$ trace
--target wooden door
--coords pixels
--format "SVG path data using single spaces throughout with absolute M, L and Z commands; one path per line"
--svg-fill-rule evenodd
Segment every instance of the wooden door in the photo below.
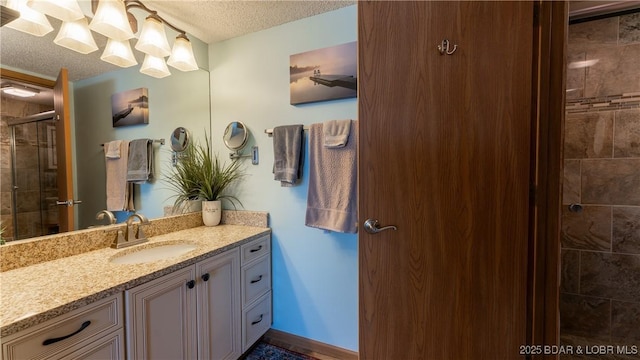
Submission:
M 126 291 L 125 296 L 126 305 L 127 353 L 127 359 L 195 359 L 197 355 L 196 303 L 196 296 L 195 281 L 190 287 L 189 282 L 195 279 L 195 266 L 190 266 Z
M 530 199 L 530 160 L 532 152 L 532 128 L 534 85 L 534 4 L 530 2 L 358 2 L 359 74 L 359 214 L 361 220 L 378 218 L 381 226 L 394 225 L 398 228 L 370 235 L 362 226 L 359 231 L 359 350 L 361 359 L 497 359 L 518 358 L 519 346 L 528 343 L 528 263 Z M 445 39 L 458 46 L 451 55 L 441 54 L 436 47 Z
M 198 300 L 198 359 L 237 359 L 242 355 L 241 346 L 241 329 L 240 269 L 240 262 L 239 249 L 237 248 L 201 262 L 197 264 L 196 274 L 198 274 L 200 280 L 197 288 Z
M 71 122 L 68 77 L 68 73 L 66 68 L 61 69 L 53 89 L 54 93 L 54 107 L 56 119 L 56 138 L 58 201 L 67 202 L 67 205 L 61 205 L 58 207 L 59 229 L 60 233 L 74 230 L 74 207 L 75 203 L 73 189 L 72 157 L 71 150 L 71 131 L 70 120 Z

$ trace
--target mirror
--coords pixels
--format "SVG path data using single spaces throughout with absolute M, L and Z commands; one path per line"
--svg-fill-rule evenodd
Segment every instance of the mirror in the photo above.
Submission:
M 202 69 L 190 72 L 177 72 L 161 81 L 149 80 L 134 67 L 104 74 L 98 77 L 73 82 L 72 96 L 76 106 L 73 110 L 76 135 L 71 139 L 74 150 L 70 155 L 75 163 L 74 198 L 83 201 L 75 207 L 75 231 L 104 223 L 95 219 L 96 214 L 105 208 L 105 156 L 102 144 L 115 139 L 130 140 L 142 138 L 160 139 L 170 137 L 171 144 L 167 138 L 167 145 L 154 144 L 154 168 L 155 182 L 135 186 L 135 208 L 151 219 L 165 216 L 165 210 L 173 193 L 161 181 L 172 161 L 171 154 L 187 145 L 196 141 L 202 135 L 193 133 L 193 129 L 210 129 L 209 84 L 209 72 Z M 14 211 L 6 208 L 1 215 L 1 226 L 7 228 L 3 235 L 10 240 L 25 240 L 60 231 L 49 229 L 53 219 L 57 218 L 56 197 L 49 194 L 50 188 L 47 184 L 44 195 L 53 199 L 49 202 L 39 201 L 24 203 Z M 152 110 L 149 124 L 114 128 L 111 119 L 112 111 L 111 96 L 116 93 L 142 87 L 148 88 Z M 3 199 L 11 197 L 11 171 L 8 158 L 0 170 Z M 36 155 L 40 154 L 42 167 L 46 175 L 42 179 L 55 182 L 56 177 L 47 175 L 56 167 L 48 159 L 53 159 L 46 150 L 32 152 Z M 44 145 L 52 142 L 46 138 L 52 132 L 46 127 L 42 130 L 17 133 L 40 139 Z M 3 154 L 10 154 L 10 133 L 3 130 L 0 145 Z M 5 109 L 31 109 L 41 105 L 31 103 L 36 97 L 28 98 L 29 105 L 9 106 Z M 3 101 L 2 128 L 9 130 L 6 115 L 20 118 L 25 114 L 5 114 Z M 30 150 L 36 146 L 25 142 L 18 145 Z M 189 98 L 178 97 L 187 91 L 194 92 Z M 115 214 L 120 222 L 127 214 Z M 178 125 L 187 131 L 175 133 Z M 14 216 L 18 219 L 18 226 L 13 226 Z M 51 109 L 52 105 L 46 109 L 37 108 L 38 112 Z M 10 231 L 9 226 L 20 230 L 16 232 Z M 33 177 L 22 176 L 25 182 Z M 38 221 L 29 221 L 37 215 Z M 28 102 L 23 99 L 20 104 Z M 40 173 L 33 171 L 34 176 Z M 46 91 L 41 90 L 39 96 Z
M 242 122 L 236 121 L 228 124 L 226 128 L 223 136 L 223 140 L 227 148 L 233 151 L 238 152 L 244 148 L 247 142 L 248 138 L 248 130 Z
M 186 150 L 190 143 L 190 134 L 188 130 L 183 127 L 178 127 L 172 132 L 171 137 L 171 147 L 174 152 L 182 152 Z

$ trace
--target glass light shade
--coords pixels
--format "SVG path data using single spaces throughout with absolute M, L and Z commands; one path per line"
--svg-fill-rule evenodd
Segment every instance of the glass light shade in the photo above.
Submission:
M 12 85 L 2 88 L 2 92 L 19 97 L 32 97 L 38 94 L 39 90 L 26 87 L 16 87 Z
M 4 26 L 36 36 L 42 36 L 54 30 L 46 17 L 46 16 L 28 7 L 26 1 L 28 0 L 8 0 L 6 4 L 7 7 L 20 12 L 20 17 Z
M 122 41 L 130 39 L 134 37 L 130 24 L 129 24 L 124 3 L 122 0 L 100 0 L 94 17 L 89 25 L 90 29 L 109 38 Z
M 146 55 L 143 63 L 140 69 L 140 72 L 147 75 L 158 78 L 163 78 L 171 74 L 163 58 L 150 55 Z
M 138 64 L 134 56 L 128 40 L 121 41 L 109 39 L 100 60 L 125 68 Z
M 197 70 L 198 66 L 195 60 L 191 43 L 187 37 L 181 34 L 177 36 L 174 42 L 171 55 L 168 59 L 167 64 L 179 70 L 184 71 L 190 71 Z
M 171 49 L 168 43 L 162 22 L 152 16 L 148 16 L 145 20 L 140 35 L 139 39 L 135 46 L 136 49 L 146 54 L 158 57 L 165 57 L 171 55 Z
M 54 41 L 56 44 L 83 54 L 87 54 L 97 50 L 99 50 L 88 27 L 87 19 L 83 17 L 81 19 L 71 22 L 63 22 L 59 32 Z
M 74 21 L 85 17 L 77 1 L 75 0 L 28 0 L 27 5 L 31 8 L 37 11 L 64 21 Z

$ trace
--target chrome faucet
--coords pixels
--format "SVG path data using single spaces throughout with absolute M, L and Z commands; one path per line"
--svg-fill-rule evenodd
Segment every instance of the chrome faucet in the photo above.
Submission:
M 114 215 L 111 211 L 105 210 L 100 210 L 96 215 L 96 220 L 103 220 L 106 215 L 109 221 L 109 225 L 112 225 L 116 223 L 116 219 Z
M 142 243 L 149 241 L 144 234 L 142 227 L 145 225 L 149 224 L 149 220 L 142 214 L 138 213 L 134 213 L 128 217 L 126 221 L 127 233 L 125 237 L 122 230 L 118 230 L 118 234 L 116 240 L 112 243 L 111 247 L 116 249 L 130 246 Z M 138 221 L 137 237 L 135 232 L 133 223 L 136 217 Z

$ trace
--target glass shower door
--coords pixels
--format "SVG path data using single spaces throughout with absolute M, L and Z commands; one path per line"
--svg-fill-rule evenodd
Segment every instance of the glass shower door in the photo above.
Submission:
M 12 124 L 10 124 L 11 138 L 12 200 L 13 232 L 6 235 L 16 240 L 38 236 L 57 233 L 59 228 L 56 202 L 57 198 L 57 166 L 55 137 L 56 133 L 55 122 L 50 117 L 42 120 Z

